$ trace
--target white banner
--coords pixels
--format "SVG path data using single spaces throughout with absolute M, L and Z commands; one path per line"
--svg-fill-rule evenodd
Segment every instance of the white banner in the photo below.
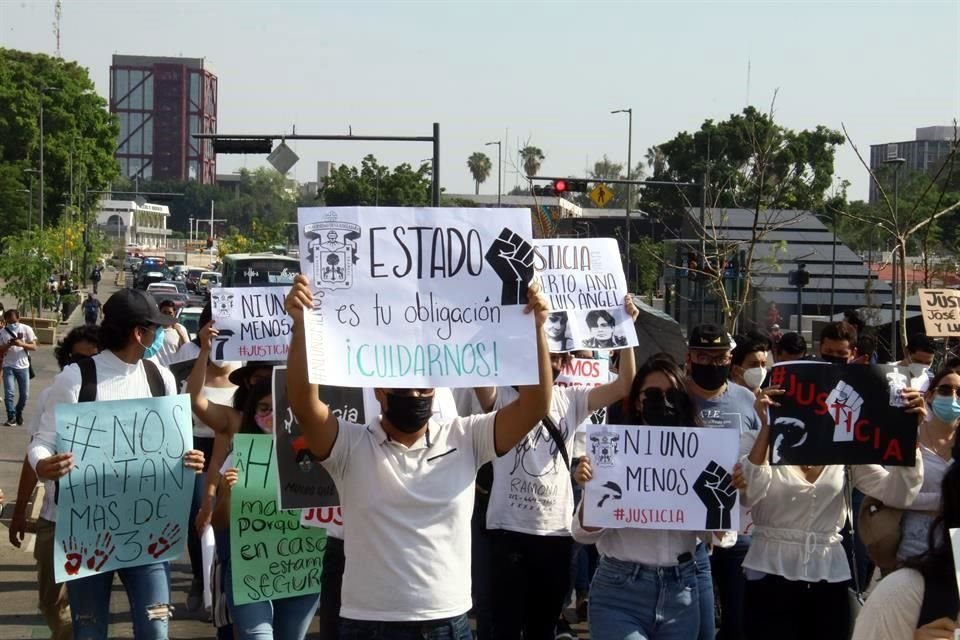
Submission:
M 306 331 L 310 383 L 363 387 L 460 387 L 534 384 L 538 379 L 534 317 L 523 313 L 533 269 L 530 213 L 527 209 L 331 208 L 300 208 L 299 213 L 301 269 L 309 277 L 316 302 L 314 312 L 307 315 Z
M 636 426 L 588 425 L 586 447 L 593 469 L 593 479 L 585 486 L 584 523 L 591 527 L 684 530 L 739 530 L 738 492 L 732 485 L 732 469 L 738 458 L 739 433 L 732 429 Z
M 254 360 L 286 360 L 291 339 L 292 323 L 284 308 L 284 302 L 290 286 L 231 288 L 211 288 L 211 309 L 214 326 L 220 333 L 214 341 L 212 358 L 219 360 L 245 361 Z
M 579 385 L 595 387 L 611 382 L 608 359 L 570 358 L 563 366 L 560 373 L 553 383 L 558 386 L 572 386 Z
M 617 242 L 610 238 L 560 239 L 553 238 L 534 240 L 534 260 L 535 278 L 548 298 L 551 311 L 545 326 L 550 352 L 563 352 L 582 349 L 601 350 L 637 346 L 638 342 L 635 326 L 623 306 L 627 288 Z
M 306 527 L 324 528 L 335 537 L 342 539 L 343 533 L 342 506 L 330 506 L 328 507 L 307 508 L 301 509 L 300 525 Z

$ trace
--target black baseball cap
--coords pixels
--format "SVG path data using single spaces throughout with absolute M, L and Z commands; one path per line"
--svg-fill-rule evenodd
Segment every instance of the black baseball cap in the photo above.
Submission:
M 727 350 L 733 347 L 729 334 L 717 325 L 708 323 L 695 326 L 691 332 L 689 339 L 688 346 L 691 349 L 706 349 Z
M 255 370 L 260 369 L 268 368 L 272 370 L 274 367 L 283 365 L 283 362 L 275 361 L 249 361 L 247 364 L 230 372 L 228 379 L 230 383 L 239 386 L 243 386 L 244 382 Z
M 113 293 L 103 306 L 105 322 L 115 326 L 121 323 L 131 326 L 146 326 L 150 325 L 171 326 L 177 321 L 173 317 L 160 313 L 156 303 L 150 295 L 138 289 L 124 288 Z

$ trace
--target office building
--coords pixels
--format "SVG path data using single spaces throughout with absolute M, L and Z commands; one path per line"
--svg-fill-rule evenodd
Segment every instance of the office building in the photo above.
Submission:
M 884 189 L 888 191 L 888 196 L 892 199 L 892 181 L 882 169 L 886 161 L 898 158 L 905 160 L 900 170 L 901 180 L 917 173 L 935 172 L 939 162 L 949 154 L 953 144 L 954 130 L 953 126 L 931 126 L 916 129 L 916 140 L 871 145 L 870 156 L 870 169 L 885 181 Z M 869 193 L 869 203 L 877 203 L 880 199 L 880 192 L 875 183 L 871 181 Z

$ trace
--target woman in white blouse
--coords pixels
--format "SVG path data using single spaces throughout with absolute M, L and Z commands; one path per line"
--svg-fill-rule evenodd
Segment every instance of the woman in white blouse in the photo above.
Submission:
M 596 544 L 601 557 L 590 588 L 589 615 L 591 637 L 603 640 L 642 638 L 646 640 L 691 640 L 697 638 L 700 626 L 700 611 L 696 564 L 694 558 L 698 540 L 698 532 L 630 529 L 594 529 L 582 525 L 582 500 L 572 526 L 574 540 L 584 544 Z M 668 426 L 692 426 L 698 423 L 693 403 L 686 393 L 683 374 L 676 364 L 667 360 L 653 358 L 638 369 L 628 400 L 626 419 L 629 423 Z M 584 456 L 577 468 L 576 479 L 583 485 L 593 477 L 589 456 Z
M 928 532 L 940 506 L 941 486 L 946 470 L 954 463 L 950 453 L 954 445 L 957 426 L 960 419 L 960 405 L 957 401 L 956 392 L 960 387 L 960 368 L 946 368 L 939 371 L 931 381 L 925 396 L 931 412 L 928 420 L 921 424 L 918 436 L 919 451 L 923 459 L 924 471 L 923 483 L 920 492 L 909 509 L 903 515 L 901 522 L 901 538 L 897 553 L 897 561 L 901 563 L 912 557 L 922 555 L 928 548 Z
M 747 580 L 745 595 L 745 635 L 748 640 L 767 640 L 773 636 L 781 640 L 846 640 L 849 634 L 850 613 L 847 589 L 851 576 L 840 533 L 847 519 L 843 466 L 772 466 L 767 463 L 770 440 L 769 424 L 764 415 L 760 432 L 746 432 L 741 438 L 742 470 L 746 486 L 744 503 L 752 508 L 753 542 L 743 564 Z M 909 507 L 919 491 L 922 481 L 922 460 L 918 454 L 915 466 L 886 468 L 875 465 L 850 466 L 853 485 L 864 493 L 897 508 Z M 911 412 L 925 415 L 922 396 L 917 391 L 905 390 L 903 394 Z

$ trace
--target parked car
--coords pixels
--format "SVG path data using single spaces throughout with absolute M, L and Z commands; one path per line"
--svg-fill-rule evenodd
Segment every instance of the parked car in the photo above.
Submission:
M 185 283 L 189 291 L 196 292 L 200 277 L 204 273 L 205 269 L 195 268 L 190 268 L 186 274 Z
M 187 273 L 190 268 L 185 265 L 176 265 L 171 268 L 170 271 L 172 279 L 180 281 L 184 281 Z
M 202 307 L 192 306 L 188 306 L 181 309 L 178 318 L 178 322 L 185 327 L 191 340 L 194 340 L 199 330 L 199 319 L 203 309 Z

